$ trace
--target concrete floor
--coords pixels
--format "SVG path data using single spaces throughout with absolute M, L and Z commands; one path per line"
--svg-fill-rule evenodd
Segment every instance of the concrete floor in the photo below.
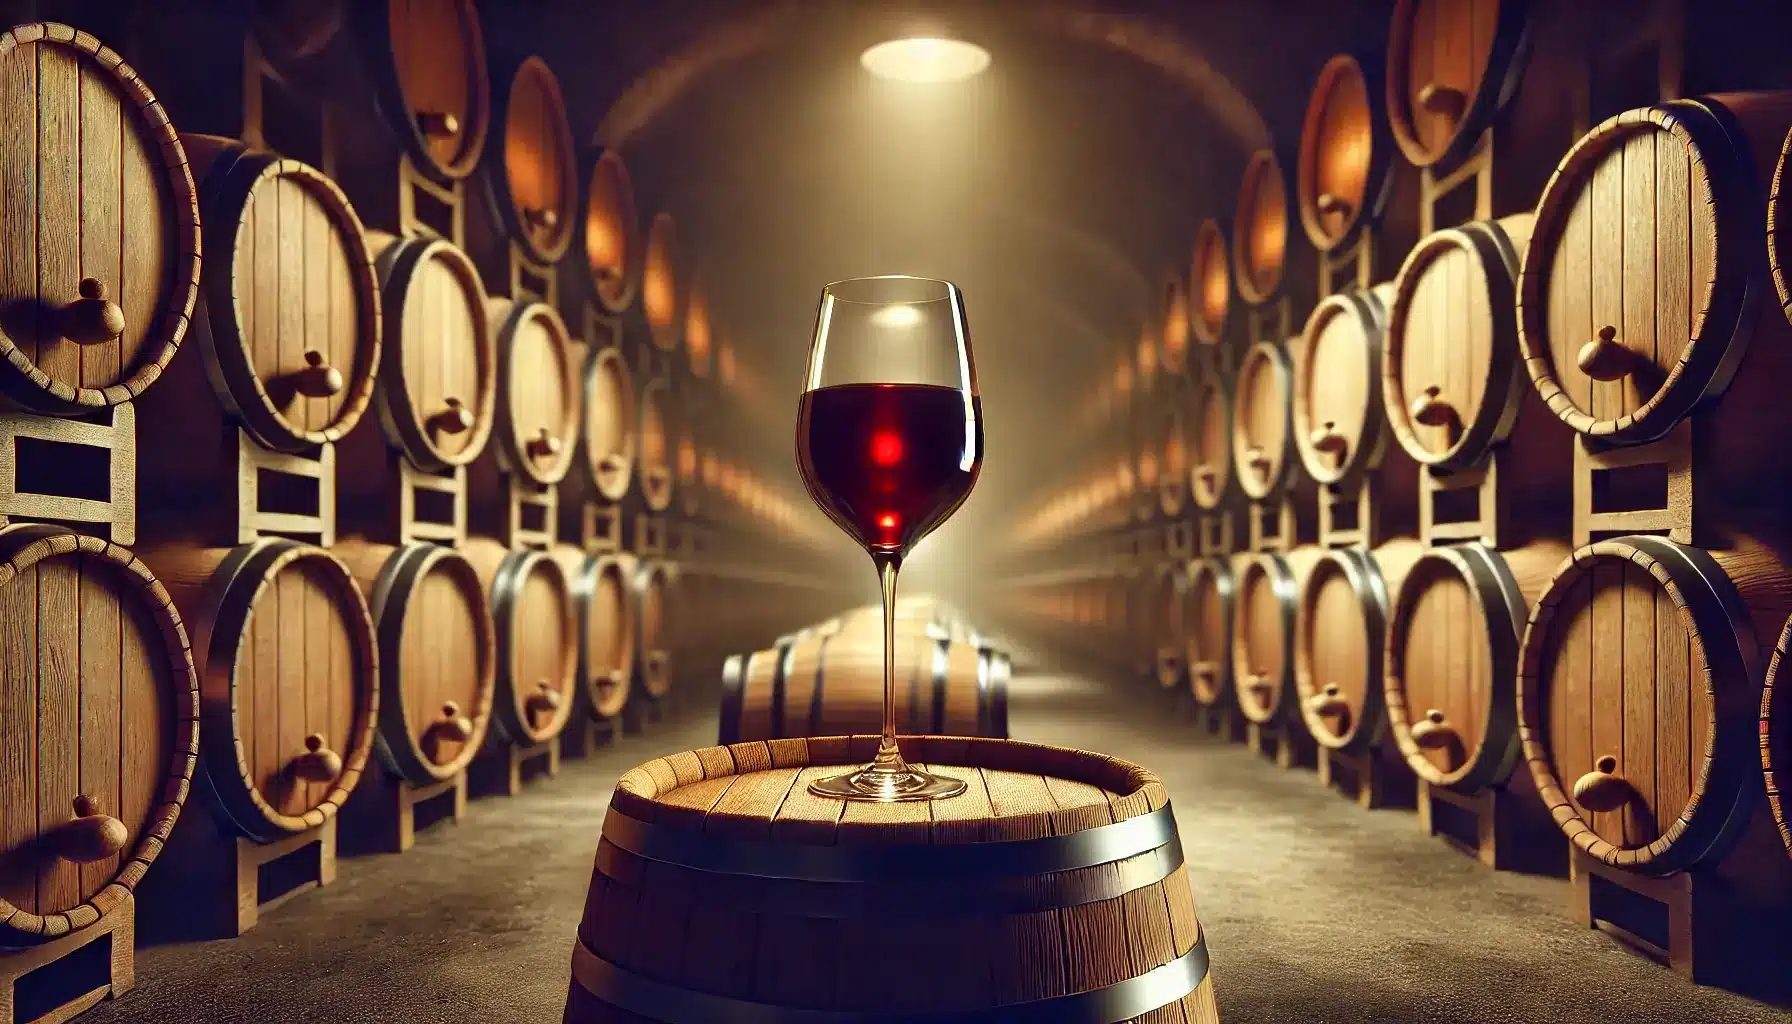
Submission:
M 1195 738 L 1188 725 L 1141 686 L 1105 686 L 1075 675 L 1027 674 L 1013 685 L 1013 729 L 1018 738 L 1088 747 L 1141 762 L 1160 773 L 1171 792 L 1214 965 L 1221 1011 L 1228 1024 L 1403 1022 L 1735 1024 L 1788 1021 L 1788 1014 L 1723 992 L 1695 987 L 1565 919 L 1566 882 L 1490 872 L 1419 833 L 1409 811 L 1365 812 L 1321 788 L 1309 772 L 1282 772 L 1241 748 Z M 426 831 L 410 854 L 345 860 L 337 885 L 302 897 L 266 916 L 258 929 L 238 940 L 152 947 L 139 951 L 137 990 L 82 1017 L 84 1024 L 136 1021 L 179 1022 L 481 1024 L 558 1021 L 566 992 L 569 954 L 606 802 L 620 772 L 654 756 L 713 742 L 713 716 L 697 707 L 528 788 L 517 800 L 475 800 L 465 822 Z

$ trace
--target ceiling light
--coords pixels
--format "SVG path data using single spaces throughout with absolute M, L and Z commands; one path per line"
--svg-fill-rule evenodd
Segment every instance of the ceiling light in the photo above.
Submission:
M 978 75 L 989 66 L 991 58 L 988 51 L 977 45 L 960 40 L 930 37 L 918 37 L 886 41 L 873 46 L 862 53 L 861 64 L 878 77 L 908 82 L 929 83 L 958 81 Z

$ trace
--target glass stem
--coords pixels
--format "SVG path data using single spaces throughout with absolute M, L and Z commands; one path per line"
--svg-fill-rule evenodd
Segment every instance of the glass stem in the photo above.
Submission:
M 901 559 L 899 554 L 873 555 L 879 573 L 883 604 L 884 647 L 883 727 L 878 751 L 871 770 L 883 772 L 904 772 L 908 770 L 896 739 L 895 686 L 895 604 L 897 580 Z

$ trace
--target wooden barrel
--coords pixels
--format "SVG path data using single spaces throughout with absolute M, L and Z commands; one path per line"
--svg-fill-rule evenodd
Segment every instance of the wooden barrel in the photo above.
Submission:
M 1189 426 L 1182 399 L 1184 389 L 1178 388 L 1176 395 L 1161 415 L 1158 487 L 1159 509 L 1166 518 L 1178 517 L 1189 500 L 1191 492 Z
M 685 356 L 685 368 L 692 377 L 699 379 L 708 379 L 711 371 L 713 339 L 708 297 L 702 279 L 694 275 L 687 299 L 683 333 Z
M 583 233 L 586 265 L 599 304 L 610 313 L 622 313 L 632 304 L 639 286 L 641 231 L 632 182 L 624 162 L 614 150 L 603 150 L 594 161 L 587 179 Z
M 356 538 L 339 543 L 334 551 L 348 566 L 369 600 L 379 649 L 380 693 L 376 748 L 384 765 L 397 777 L 413 785 L 425 785 L 454 777 L 474 758 L 486 734 L 493 711 L 496 642 L 490 603 L 474 566 L 454 550 L 432 543 L 412 543 L 397 548 Z
M 468 177 L 480 162 L 491 123 L 491 94 L 483 38 L 473 0 L 390 0 L 384 3 L 354 3 L 350 5 L 360 19 L 358 37 L 364 42 L 377 91 L 375 101 L 391 130 L 415 166 L 440 182 Z
M 1295 177 L 1299 216 L 1307 237 L 1321 252 L 1346 247 L 1380 219 L 1392 191 L 1397 163 L 1382 108 L 1382 90 L 1372 88 L 1362 63 L 1350 54 L 1339 54 L 1326 61 L 1313 88 L 1304 117 Z
M 1758 727 L 1765 665 L 1763 639 L 1777 634 L 1792 607 L 1792 591 L 1781 554 L 1743 538 L 1734 549 L 1710 553 L 1655 537 L 1631 536 L 1580 547 L 1559 569 L 1533 610 L 1520 647 L 1518 701 L 1520 738 L 1537 787 L 1569 841 L 1594 860 L 1646 875 L 1662 875 L 1717 861 L 1747 825 L 1761 786 Z
M 675 473 L 675 490 L 680 511 L 686 518 L 695 518 L 703 511 L 704 495 L 701 483 L 698 426 L 693 417 L 687 416 L 680 418 L 673 458 Z
M 1187 646 L 1185 661 L 1191 692 L 1198 704 L 1211 707 L 1233 705 L 1232 657 L 1234 598 L 1234 577 L 1231 565 L 1226 557 L 1204 557 L 1191 560 L 1187 568 L 1183 607 L 1186 620 L 1185 635 Z
M 178 350 L 193 311 L 201 268 L 197 195 L 184 150 L 161 104 L 133 69 L 91 35 L 57 23 L 16 25 L 0 34 L 0 120 L 9 128 L 0 150 L 0 183 L 7 197 L 0 233 L 0 293 L 7 297 L 8 314 L 0 319 L 0 394 L 29 410 L 54 415 L 77 415 L 131 400 L 155 382 Z
M 1164 786 L 1145 769 L 1098 754 L 1003 740 L 921 737 L 904 740 L 907 755 L 933 772 L 967 781 L 967 793 L 934 803 L 868 804 L 818 798 L 806 786 L 874 752 L 875 736 L 742 743 L 673 755 L 628 772 L 617 784 L 576 943 L 566 1022 L 888 1019 L 1055 1021 L 1185 1020 L 1205 1024 L 1218 1022 L 1206 952 Z M 859 950 L 898 935 L 929 947 L 931 955 L 905 958 L 903 972 L 855 970 Z
M 1792 648 L 1792 620 L 1789 620 L 1773 652 L 1766 679 L 1761 709 L 1761 752 L 1768 802 L 1788 853 L 1792 855 L 1792 679 L 1782 676 L 1788 653 Z
M 1281 343 L 1262 342 L 1248 350 L 1237 372 L 1232 410 L 1231 447 L 1239 484 L 1246 497 L 1260 501 L 1274 500 L 1304 484 L 1305 475 L 1295 443 L 1292 417 L 1294 380 L 1292 364 Z
M 1410 461 L 1388 452 L 1386 421 L 1382 407 L 1383 359 L 1387 318 L 1386 302 L 1393 290 L 1390 284 L 1368 290 L 1337 293 L 1320 301 L 1293 345 L 1292 435 L 1305 472 L 1321 484 L 1353 484 L 1396 460 L 1410 467 Z M 1384 504 L 1403 507 L 1416 502 L 1416 475 L 1410 472 L 1383 472 Z M 1397 483 L 1401 494 L 1385 495 Z
M 288 452 L 338 440 L 353 430 L 372 402 L 381 349 L 380 292 L 362 223 L 340 189 L 319 171 L 296 160 L 246 149 L 238 141 L 209 136 L 182 136 L 199 183 L 205 246 L 213 257 L 205 263 L 192 333 L 201 356 L 188 358 L 189 373 L 198 371 L 200 360 L 224 410 L 264 448 Z
M 1214 512 L 1227 504 L 1235 491 L 1236 476 L 1233 470 L 1231 435 L 1233 422 L 1232 381 L 1216 369 L 1209 368 L 1193 375 L 1191 383 L 1191 428 L 1187 434 L 1190 490 L 1194 504 L 1201 512 Z
M 686 283 L 683 278 L 684 269 L 675 220 L 670 213 L 660 212 L 651 220 L 644 259 L 641 299 L 642 309 L 654 346 L 663 351 L 676 350 L 681 339 L 682 317 L 685 300 Z
M 423 238 L 397 240 L 375 234 L 376 247 L 384 243 L 375 264 L 382 284 L 383 346 L 376 401 L 387 438 L 417 467 L 437 472 L 473 462 L 484 449 L 492 432 L 498 371 L 494 339 L 487 313 L 487 295 L 475 267 L 463 252 L 444 240 Z
M 729 657 L 724 664 L 720 737 L 725 742 L 850 734 L 881 729 L 883 690 L 883 640 L 881 623 L 861 620 L 834 630 L 819 628 L 784 637 L 771 649 Z M 896 710 L 899 730 L 926 734 L 1006 738 L 1006 691 L 1008 667 L 1005 653 L 986 643 L 955 642 L 937 627 L 912 619 L 899 622 L 895 648 Z
M 617 553 L 587 555 L 562 545 L 556 552 L 570 552 L 570 558 L 561 556 L 562 567 L 570 573 L 577 625 L 579 663 L 578 678 L 585 691 L 585 703 L 598 721 L 610 721 L 618 718 L 629 701 L 636 663 L 637 626 L 631 585 L 633 556 Z
M 208 784 L 230 825 L 244 836 L 267 843 L 318 826 L 337 813 L 359 781 L 372 748 L 379 696 L 375 637 L 367 603 L 345 564 L 322 548 L 271 537 L 228 549 L 173 545 L 144 550 L 143 557 L 164 584 L 189 627 L 201 692 L 201 745 Z
M 1524 459 L 1527 478 L 1539 480 L 1538 489 L 1566 485 L 1572 441 L 1524 380 L 1517 338 L 1517 314 L 1510 300 L 1532 235 L 1533 216 L 1524 214 L 1438 231 L 1420 241 L 1406 259 L 1395 281 L 1387 328 L 1382 388 L 1385 413 L 1397 441 L 1415 461 L 1444 470 L 1465 469 L 1483 463 L 1492 447 L 1507 444 Z
M 636 564 L 631 586 L 631 597 L 635 610 L 635 646 L 641 691 L 652 701 L 662 700 L 669 694 L 672 681 L 672 641 L 674 625 L 670 604 L 674 573 L 668 563 L 654 559 L 642 559 Z
M 1164 372 L 1178 379 L 1186 372 L 1191 330 L 1191 314 L 1187 285 L 1178 273 L 1168 277 L 1163 288 L 1159 361 Z
M 1516 0 L 1482 0 L 1466 4 L 1457 0 L 1396 0 L 1387 46 L 1386 108 L 1392 135 L 1408 161 L 1416 166 L 1454 165 L 1469 155 L 1516 90 L 1525 61 L 1528 4 Z
M 1219 346 L 1225 339 L 1232 289 L 1227 243 L 1219 224 L 1212 218 L 1205 218 L 1199 227 L 1191 259 L 1189 287 L 1189 329 L 1195 342 L 1204 346 Z
M 633 476 L 636 457 L 636 430 L 639 422 L 633 378 L 620 348 L 608 347 L 592 352 L 585 366 L 582 410 L 581 463 L 599 498 L 610 503 L 619 502 L 626 496 Z
M 495 643 L 495 670 L 491 737 L 499 742 L 526 748 L 558 736 L 569 720 L 578 684 L 579 645 L 572 584 L 560 562 L 547 552 L 528 549 L 509 549 L 489 537 L 472 537 L 457 549 L 475 571 L 488 596 Z
M 1185 599 L 1188 583 L 1185 566 L 1170 561 L 1158 567 L 1154 574 L 1155 648 L 1155 677 L 1160 687 L 1166 690 L 1176 689 L 1182 684 L 1186 668 L 1185 660 L 1189 645 Z
M 494 437 L 500 466 L 541 487 L 560 482 L 572 467 L 580 420 L 579 372 L 569 330 L 559 314 L 548 304 L 489 298 L 487 312 L 497 354 L 497 404 Z
M 570 247 L 579 210 L 578 181 L 574 141 L 558 80 L 542 58 L 530 55 L 519 63 L 494 108 L 498 119 L 488 144 L 486 161 L 488 196 L 508 237 L 531 262 L 544 265 L 556 264 Z
M 1250 305 L 1261 305 L 1280 295 L 1289 239 L 1287 194 L 1283 170 L 1273 151 L 1265 149 L 1251 154 L 1244 173 L 1233 220 L 1232 259 L 1234 285 L 1240 298 Z
M 1792 370 L 1792 327 L 1767 298 L 1762 232 L 1767 182 L 1792 120 L 1792 92 L 1708 97 L 1627 112 L 1590 131 L 1563 159 L 1537 206 L 1535 229 L 1519 283 L 1519 337 L 1532 382 L 1547 403 L 1569 427 L 1612 444 L 1659 439 L 1696 410 L 1708 406 L 1696 444 L 1723 456 L 1699 462 L 1702 487 L 1748 502 L 1767 498 L 1759 482 L 1792 470 L 1792 459 L 1781 439 L 1792 431 L 1792 409 L 1781 384 Z
M 674 430 L 676 426 L 675 399 L 668 381 L 661 376 L 646 382 L 642 390 L 639 403 L 638 442 L 638 473 L 642 498 L 650 511 L 663 512 L 672 505 L 674 486 Z
M 185 800 L 198 752 L 199 686 L 181 619 L 151 571 L 126 549 L 55 526 L 19 526 L 0 531 L 0 742 L 9 753 L 0 763 L 0 807 L 6 808 L 8 827 L 0 837 L 0 949 L 33 945 L 91 925 L 135 888 L 164 846 Z
M 1390 619 L 1385 656 L 1384 693 L 1390 732 L 1414 774 L 1429 784 L 1471 794 L 1506 782 L 1519 762 L 1516 686 L 1519 640 L 1528 612 L 1569 550 L 1562 542 L 1546 541 L 1501 553 L 1478 542 L 1435 547 L 1414 563 L 1397 590 Z
M 1384 742 L 1386 731 L 1383 672 L 1390 597 L 1424 549 L 1416 540 L 1400 539 L 1373 549 L 1348 548 L 1324 552 L 1314 563 L 1300 590 L 1294 646 L 1295 683 L 1299 710 L 1308 731 L 1319 745 L 1352 754 L 1375 750 L 1398 762 L 1400 756 L 1393 742 Z
M 1236 556 L 1231 654 L 1235 698 L 1243 715 L 1257 723 L 1285 723 L 1302 730 L 1296 685 L 1294 644 L 1300 595 L 1306 576 L 1319 556 L 1319 550 L 1306 546 L 1283 554 L 1267 553 Z

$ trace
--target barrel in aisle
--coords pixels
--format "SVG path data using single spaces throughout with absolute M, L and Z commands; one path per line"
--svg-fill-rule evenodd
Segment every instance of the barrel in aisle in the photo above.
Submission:
M 875 737 L 744 743 L 672 755 L 629 772 L 619 783 L 606 823 L 575 949 L 566 1015 L 568 1022 L 794 1019 L 796 1014 L 1008 1014 L 1018 1021 L 1151 1019 L 1159 1009 L 1201 1024 L 1218 1022 L 1206 949 L 1164 788 L 1143 768 L 1098 755 L 1013 741 L 926 737 L 904 740 L 906 756 L 933 771 L 968 782 L 965 795 L 931 803 L 880 805 L 825 800 L 807 793 L 807 782 L 871 754 Z M 907 959 L 904 972 L 856 970 L 860 950 L 874 940 L 926 945 L 934 955 Z M 1099 866 L 1104 883 L 1071 891 L 1063 883 Z M 688 969 L 721 961 L 736 966 L 726 971 Z M 809 950 L 802 958 L 770 954 L 791 949 Z
M 593 162 L 587 179 L 583 228 L 584 262 L 596 298 L 603 309 L 611 313 L 621 313 L 632 305 L 640 284 L 641 266 L 641 229 L 632 182 L 625 164 L 614 150 L 603 150 Z

